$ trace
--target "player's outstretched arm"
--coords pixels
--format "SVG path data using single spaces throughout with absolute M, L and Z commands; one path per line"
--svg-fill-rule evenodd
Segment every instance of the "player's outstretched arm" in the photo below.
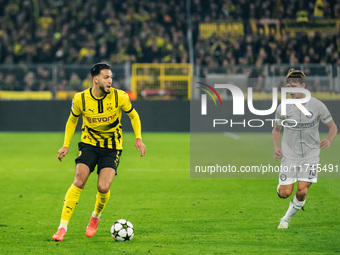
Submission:
M 328 137 L 322 140 L 321 140 L 320 144 L 320 148 L 323 149 L 327 149 L 329 148 L 331 143 L 337 134 L 338 130 L 336 125 L 332 119 L 331 121 L 326 124 L 329 129 L 328 136 Z
M 75 117 L 71 112 L 70 115 L 66 124 L 65 131 L 64 143 L 62 148 L 58 151 L 58 158 L 61 163 L 62 161 L 62 160 L 66 155 L 67 154 L 69 149 L 68 148 L 69 146 L 74 133 L 78 122 L 78 117 Z
M 134 108 L 132 111 L 128 113 L 129 118 L 130 118 L 133 129 L 136 137 L 135 144 L 136 149 L 141 152 L 141 157 L 143 157 L 145 153 L 146 149 L 146 148 L 141 138 L 141 124 L 139 116 L 136 110 Z
M 274 159 L 277 160 L 282 159 L 283 156 L 282 151 L 280 145 L 280 139 L 281 135 L 280 134 L 282 127 L 275 124 L 274 123 L 274 127 L 272 131 L 272 137 L 274 148 Z

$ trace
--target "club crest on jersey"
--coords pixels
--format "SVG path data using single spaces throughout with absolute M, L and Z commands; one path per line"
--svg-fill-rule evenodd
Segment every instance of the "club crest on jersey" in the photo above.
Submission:
M 107 103 L 107 111 L 112 111 L 113 107 L 112 109 L 111 103 Z

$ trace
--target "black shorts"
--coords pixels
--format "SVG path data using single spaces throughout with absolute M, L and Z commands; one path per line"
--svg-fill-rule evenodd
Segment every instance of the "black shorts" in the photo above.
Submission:
M 117 170 L 119 163 L 122 150 L 109 149 L 97 147 L 81 142 L 78 145 L 79 149 L 78 156 L 75 160 L 76 164 L 81 163 L 82 163 L 88 166 L 91 172 L 91 174 L 94 170 L 96 165 L 97 165 L 97 174 L 99 174 L 100 170 L 104 168 L 109 167 L 115 169 L 116 174 L 117 176 Z

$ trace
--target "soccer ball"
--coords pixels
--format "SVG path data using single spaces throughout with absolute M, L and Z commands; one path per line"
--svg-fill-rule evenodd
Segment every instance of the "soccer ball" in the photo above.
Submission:
M 113 223 L 112 227 L 111 228 L 111 235 L 115 241 L 123 242 L 124 241 L 128 241 L 132 239 L 134 235 L 134 229 L 132 223 L 129 221 L 124 219 L 120 219 Z

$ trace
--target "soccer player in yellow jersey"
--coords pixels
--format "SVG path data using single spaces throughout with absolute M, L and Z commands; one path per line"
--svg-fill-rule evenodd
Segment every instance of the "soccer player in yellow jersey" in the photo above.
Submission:
M 122 143 L 123 139 L 122 135 L 121 116 L 123 111 L 130 117 L 135 136 L 135 145 L 137 150 L 141 152 L 141 158 L 145 153 L 145 146 L 142 141 L 141 136 L 141 125 L 139 115 L 133 107 L 127 94 L 123 91 L 111 87 L 113 76 L 109 65 L 102 63 L 98 63 L 93 66 L 91 70 L 91 74 L 93 78 L 93 87 L 74 95 L 71 112 L 66 125 L 64 142 L 63 146 L 58 152 L 58 158 L 61 162 L 68 152 L 71 139 L 75 131 L 79 116 L 82 114 L 83 119 L 81 141 L 78 146 L 79 150 L 76 160 L 75 176 L 72 184 L 66 194 L 63 206 L 60 224 L 58 231 L 51 237 L 56 241 L 62 241 L 66 233 L 68 224 L 81 193 L 91 172 L 97 167 L 98 181 L 97 186 L 98 190 L 94 210 L 91 216 L 90 221 L 86 229 L 86 236 L 91 237 L 96 233 L 100 216 L 106 204 L 110 197 L 110 188 L 118 167 L 122 150 Z

